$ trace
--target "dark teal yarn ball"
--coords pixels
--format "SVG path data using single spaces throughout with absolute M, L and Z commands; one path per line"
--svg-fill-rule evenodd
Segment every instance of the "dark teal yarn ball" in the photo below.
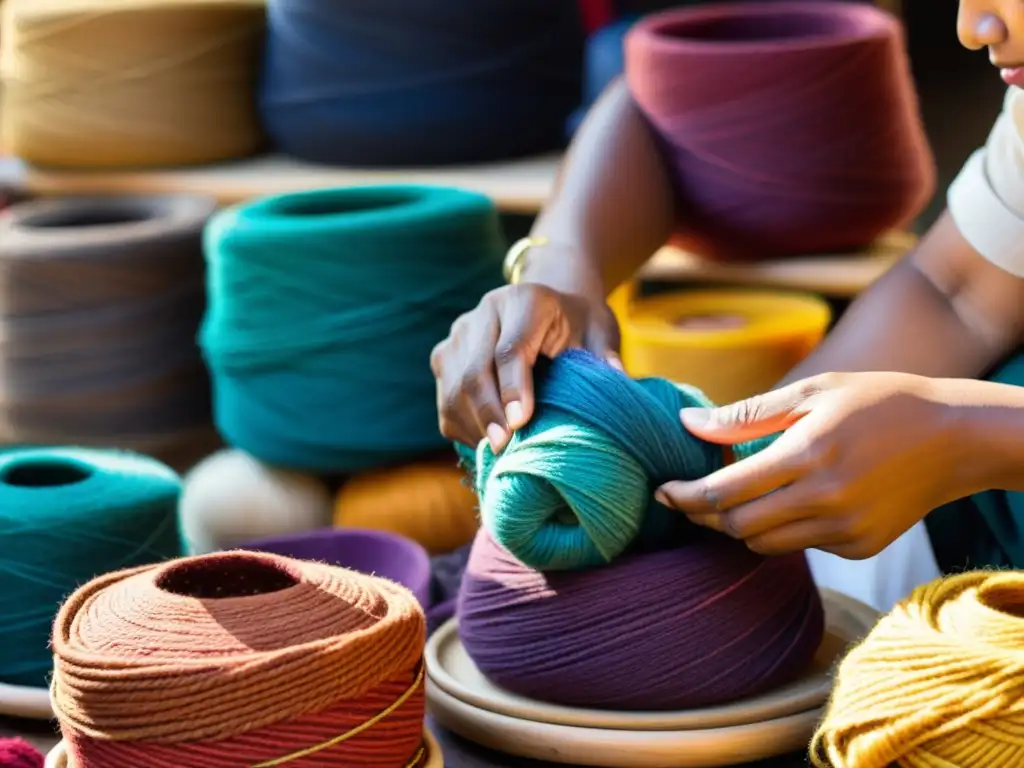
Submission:
M 506 245 L 496 209 L 487 197 L 463 190 L 424 186 L 377 186 L 323 190 L 270 197 L 223 211 L 210 221 L 205 239 L 208 268 L 208 310 L 199 339 L 213 379 L 216 424 L 225 440 L 268 464 L 316 472 L 352 471 L 391 464 L 447 445 L 438 430 L 434 379 L 428 363 L 432 348 L 447 336 L 453 322 L 503 281 L 501 267 Z
M 683 429 L 678 412 L 685 407 L 713 407 L 700 390 L 658 378 L 632 379 L 584 351 L 570 350 L 550 361 L 542 360 L 536 371 L 536 411 L 529 424 L 517 432 L 497 457 L 483 440 L 474 452 L 462 445 L 456 448 L 474 473 L 483 523 L 497 542 L 527 566 L 540 570 L 568 570 L 604 565 L 626 551 L 667 549 L 691 537 L 694 529 L 682 514 L 656 502 L 653 492 L 666 481 L 700 478 L 724 466 L 724 448 L 699 439 Z M 772 437 L 734 447 L 739 459 L 768 445 Z
M 131 453 L 85 448 L 13 448 L 0 453 L 0 614 L 5 622 L 0 637 L 0 683 L 46 688 L 53 661 L 49 645 L 53 619 L 63 600 L 80 585 L 107 572 L 171 559 L 184 553 L 176 514 L 181 484 L 175 472 L 155 460 Z

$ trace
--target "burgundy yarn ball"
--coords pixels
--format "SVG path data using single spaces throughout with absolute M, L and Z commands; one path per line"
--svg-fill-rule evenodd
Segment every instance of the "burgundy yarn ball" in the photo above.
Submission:
M 0 768 L 44 768 L 45 757 L 30 744 L 21 739 L 13 738 L 0 739 Z
M 868 3 L 843 2 L 741 3 L 688 7 L 647 16 L 631 28 L 625 43 L 626 78 L 633 97 L 666 155 L 677 196 L 681 247 L 708 258 L 734 261 L 850 251 L 866 247 L 887 230 L 905 226 L 925 208 L 936 186 L 936 169 L 920 115 L 900 21 Z
M 459 633 L 465 648 L 482 673 L 496 685 L 532 699 L 565 705 L 620 710 L 676 710 L 721 704 L 761 693 L 794 679 L 808 667 L 820 645 L 824 630 L 824 610 L 803 554 L 768 559 L 754 554 L 741 544 L 716 534 L 696 539 L 693 544 L 674 549 L 622 557 L 610 565 L 586 571 L 536 572 L 521 564 L 482 530 L 475 539 L 459 597 Z

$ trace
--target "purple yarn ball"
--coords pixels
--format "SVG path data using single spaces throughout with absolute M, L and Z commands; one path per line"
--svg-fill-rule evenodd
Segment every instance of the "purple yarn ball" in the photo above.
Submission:
M 742 544 L 714 533 L 676 549 L 625 556 L 604 567 L 584 571 L 540 573 L 525 566 L 497 544 L 485 530 L 475 540 L 461 588 L 458 608 L 460 637 L 469 654 L 485 677 L 504 689 L 537 700 L 572 706 L 625 710 L 673 710 L 711 706 L 753 696 L 789 682 L 801 674 L 813 660 L 824 634 L 824 609 L 803 554 L 768 559 L 751 552 Z

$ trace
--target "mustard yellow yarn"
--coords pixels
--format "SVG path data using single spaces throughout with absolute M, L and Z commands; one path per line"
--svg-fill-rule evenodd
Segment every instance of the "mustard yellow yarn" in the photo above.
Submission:
M 465 483 L 465 473 L 451 460 L 415 464 L 361 474 L 346 482 L 337 495 L 334 516 L 335 525 L 339 527 L 367 528 L 400 534 L 420 543 L 431 554 L 440 554 L 454 550 L 471 541 L 478 528 L 477 497 Z
M 1024 765 L 1024 572 L 972 572 L 942 579 L 921 587 L 894 609 L 840 665 L 830 705 L 810 747 L 813 764 L 819 768 L 971 768 L 1014 768 Z

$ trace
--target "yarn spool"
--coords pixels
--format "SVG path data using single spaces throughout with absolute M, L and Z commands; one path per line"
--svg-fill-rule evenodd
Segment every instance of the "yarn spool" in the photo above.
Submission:
M 530 423 L 516 432 L 498 457 L 483 440 L 475 453 L 463 446 L 458 449 L 474 473 L 483 524 L 501 546 L 526 565 L 543 570 L 579 569 L 606 564 L 632 547 L 660 549 L 689 539 L 696 529 L 681 515 L 655 501 L 653 491 L 666 481 L 701 478 L 724 465 L 723 448 L 700 440 L 681 428 L 678 412 L 684 407 L 712 407 L 712 403 L 697 389 L 654 378 L 635 381 L 585 351 L 570 350 L 549 361 L 542 359 L 535 370 L 536 410 Z M 735 446 L 738 457 L 754 452 L 765 444 L 764 440 Z
M 717 403 L 732 403 L 770 390 L 820 343 L 831 322 L 831 310 L 827 302 L 816 296 L 768 291 L 736 290 L 679 291 L 639 297 L 634 283 L 621 286 L 610 299 L 621 329 L 623 364 L 630 375 L 639 378 L 657 376 L 694 385 Z
M 865 768 L 953 766 L 967 768 L 1020 765 L 1024 760 L 1024 740 L 1020 737 L 1024 716 L 1024 573 L 972 572 L 951 576 L 920 587 L 877 624 L 867 638 L 845 658 L 838 670 L 832 701 L 811 746 L 812 762 L 819 768 Z
M 494 161 L 558 149 L 564 144 L 564 125 L 580 94 L 583 32 L 575 3 L 544 0 L 490 0 L 483 14 L 476 3 L 465 0 L 426 4 L 409 0 L 268 0 L 268 32 L 261 98 L 262 119 L 277 146 L 289 154 L 317 162 L 358 166 L 437 165 Z
M 564 705 L 625 710 L 671 710 L 710 706 L 762 693 L 797 677 L 811 661 L 822 640 L 825 624 L 821 602 L 803 554 L 767 559 L 748 551 L 743 545 L 714 534 L 695 534 L 691 543 L 670 550 L 623 557 L 607 567 L 585 571 L 539 573 L 520 563 L 482 530 L 474 544 L 460 593 L 458 608 L 460 640 L 481 672 L 495 684 L 521 696 Z
M 189 554 L 204 554 L 235 547 L 254 538 L 267 538 L 319 529 L 330 525 L 332 499 L 327 485 L 318 478 L 267 466 L 239 450 L 222 450 L 206 458 L 191 470 L 184 478 L 180 509 L 182 530 Z
M 6 0 L 0 23 L 4 44 L 0 57 L 0 76 L 3 82 L 2 133 L 5 149 L 32 164 L 73 169 L 99 169 L 208 163 L 246 156 L 258 150 L 264 142 L 254 97 L 265 24 L 262 0 Z
M 418 542 L 433 556 L 451 552 L 471 542 L 479 526 L 476 496 L 466 483 L 464 472 L 449 459 L 401 466 L 358 475 L 348 480 L 338 492 L 334 507 L 334 524 L 341 528 L 366 528 L 395 533 Z
M 81 768 L 116 765 L 232 767 L 239 766 L 417 768 L 426 762 L 423 729 L 424 706 L 422 657 L 425 635 L 423 611 L 409 591 L 388 581 L 329 566 L 258 553 L 233 552 L 179 560 L 162 566 L 121 571 L 95 579 L 71 596 L 58 613 L 54 634 L 53 702 L 72 764 Z
M 324 530 L 247 542 L 242 548 L 252 551 L 267 552 L 287 557 L 324 563 L 387 579 L 406 587 L 426 611 L 430 606 L 431 569 L 429 555 L 416 542 L 401 536 L 380 531 L 351 530 Z
M 626 40 L 626 77 L 634 98 L 662 145 L 676 185 L 680 221 L 679 244 L 687 251 L 709 258 L 738 261 L 858 250 L 888 231 L 908 224 L 926 205 L 935 187 L 936 173 L 921 120 L 899 20 L 864 2 L 797 2 L 735 3 L 672 10 L 645 17 L 630 30 Z
M 207 450 L 214 437 L 210 419 L 209 381 L 194 339 L 203 309 L 202 227 L 216 203 L 200 196 L 146 196 L 127 198 L 72 198 L 30 202 L 13 206 L 0 219 L 0 278 L 5 299 L 0 310 L 0 360 L 6 373 L 0 401 L 0 444 L 68 444 L 132 449 L 181 466 L 195 459 L 194 452 Z
M 314 472 L 351 472 L 394 465 L 448 445 L 438 431 L 435 383 L 428 364 L 432 348 L 447 336 L 454 320 L 477 305 L 482 294 L 502 284 L 501 265 L 506 247 L 497 213 L 486 196 L 459 190 L 424 186 L 379 186 L 315 191 L 267 198 L 218 213 L 207 230 L 208 310 L 200 341 L 214 380 L 215 422 L 228 443 L 271 465 Z
M 0 635 L 0 683 L 42 689 L 44 695 L 52 665 L 49 643 L 55 608 L 73 590 L 99 574 L 112 570 L 162 561 L 182 554 L 176 512 L 180 487 L 177 475 L 169 468 L 149 458 L 129 453 L 65 448 L 19 448 L 0 453 L 0 562 L 0 609 L 5 617 L 4 631 Z
M 15 738 L 0 739 L 0 766 L 7 768 L 44 768 L 45 763 L 44 756 L 30 744 L 21 739 Z

